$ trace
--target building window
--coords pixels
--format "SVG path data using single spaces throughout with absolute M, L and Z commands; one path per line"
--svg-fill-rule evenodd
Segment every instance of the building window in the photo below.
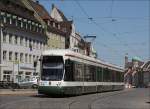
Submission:
M 6 23 L 6 16 L 3 16 L 3 23 Z
M 12 44 L 12 34 L 9 34 L 9 44 Z
M 3 42 L 6 43 L 6 35 L 7 35 L 4 31 L 3 33 Z
M 23 27 L 27 29 L 27 19 L 24 19 L 23 22 Z
M 3 60 L 6 60 L 7 58 L 7 51 L 3 51 Z
M 31 21 L 28 21 L 28 29 L 31 30 Z
M 25 76 L 26 74 L 25 79 L 29 81 L 30 79 L 31 72 L 27 72 L 26 71 Z
M 16 17 L 18 16 L 13 16 L 12 20 L 12 24 L 16 26 L 17 26 Z
M 33 40 L 33 48 L 35 48 L 35 40 Z
M 35 24 L 36 23 L 32 22 L 32 30 L 35 31 Z
M 28 44 L 28 40 L 29 39 L 25 38 L 25 45 L 27 48 Z
M 18 18 L 18 26 L 21 27 L 22 27 L 22 18 Z
M 55 27 L 55 22 L 53 22 L 53 27 Z
M 31 55 L 29 55 L 29 63 L 31 63 Z
M 25 54 L 25 61 L 27 64 L 28 60 L 28 54 Z
M 11 71 L 4 71 L 3 74 L 3 81 L 11 81 L 11 77 L 12 73 Z
M 38 50 L 38 42 L 37 40 L 36 47 Z
M 8 24 L 11 24 L 11 15 L 9 14 L 7 14 L 6 21 Z
M 12 61 L 12 52 L 9 52 L 9 61 Z
M 58 29 L 60 29 L 60 25 L 58 23 Z
M 20 53 L 20 62 L 23 62 L 23 53 Z
M 15 41 L 14 39 L 15 44 L 18 44 L 18 36 L 15 35 Z
M 36 59 L 35 58 L 35 55 L 33 55 L 33 63 Z
M 42 48 L 42 43 L 40 41 L 39 46 L 41 50 Z
M 33 48 L 33 47 L 31 39 L 29 39 L 29 46 L 31 52 Z
M 55 23 L 55 27 L 58 28 L 58 23 Z
M 20 37 L 20 45 L 24 46 L 23 45 L 23 37 Z
M 15 56 L 15 61 L 19 60 L 18 59 L 18 53 L 16 51 Z
M 36 23 L 35 31 L 38 32 L 38 23 Z
M 39 56 L 37 56 L 36 58 L 38 61 L 39 57 Z
M 5 12 L 1 12 L 1 19 L 3 23 L 7 23 L 6 22 Z

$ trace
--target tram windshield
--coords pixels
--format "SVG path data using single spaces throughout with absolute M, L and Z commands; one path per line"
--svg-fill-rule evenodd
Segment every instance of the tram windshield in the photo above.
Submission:
M 42 63 L 42 67 L 41 80 L 53 81 L 57 81 L 62 80 L 64 67 L 63 58 L 62 56 L 43 56 Z

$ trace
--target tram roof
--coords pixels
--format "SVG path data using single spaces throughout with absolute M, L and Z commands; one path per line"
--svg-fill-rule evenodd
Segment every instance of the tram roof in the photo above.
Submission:
M 123 72 L 124 71 L 123 67 L 121 67 L 117 65 L 112 64 L 105 61 L 103 61 L 99 59 L 84 55 L 81 54 L 68 49 L 50 49 L 52 50 L 47 50 L 43 51 L 42 55 L 50 55 L 65 56 L 72 56 L 85 59 L 91 61 L 101 64 L 107 67 L 111 67 L 122 71 Z

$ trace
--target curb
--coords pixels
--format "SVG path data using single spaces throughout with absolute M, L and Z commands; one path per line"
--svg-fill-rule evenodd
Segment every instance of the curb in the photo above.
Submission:
M 33 89 L 0 89 L 0 95 L 17 95 L 30 94 L 36 94 L 39 92 L 37 90 Z

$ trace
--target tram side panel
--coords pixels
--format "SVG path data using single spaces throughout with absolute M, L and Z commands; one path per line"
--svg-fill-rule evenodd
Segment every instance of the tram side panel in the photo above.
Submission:
M 100 92 L 105 91 L 118 90 L 122 89 L 122 86 L 118 84 L 113 85 L 113 83 L 122 82 L 120 81 L 124 79 L 121 78 L 121 73 L 119 72 L 112 71 L 107 68 L 104 68 L 91 65 L 82 63 L 80 62 L 68 60 L 66 60 L 65 75 L 65 81 L 70 81 L 78 83 L 78 82 L 82 83 L 82 86 L 73 86 L 70 92 L 79 94 L 88 93 Z M 76 92 L 72 91 L 73 88 Z

